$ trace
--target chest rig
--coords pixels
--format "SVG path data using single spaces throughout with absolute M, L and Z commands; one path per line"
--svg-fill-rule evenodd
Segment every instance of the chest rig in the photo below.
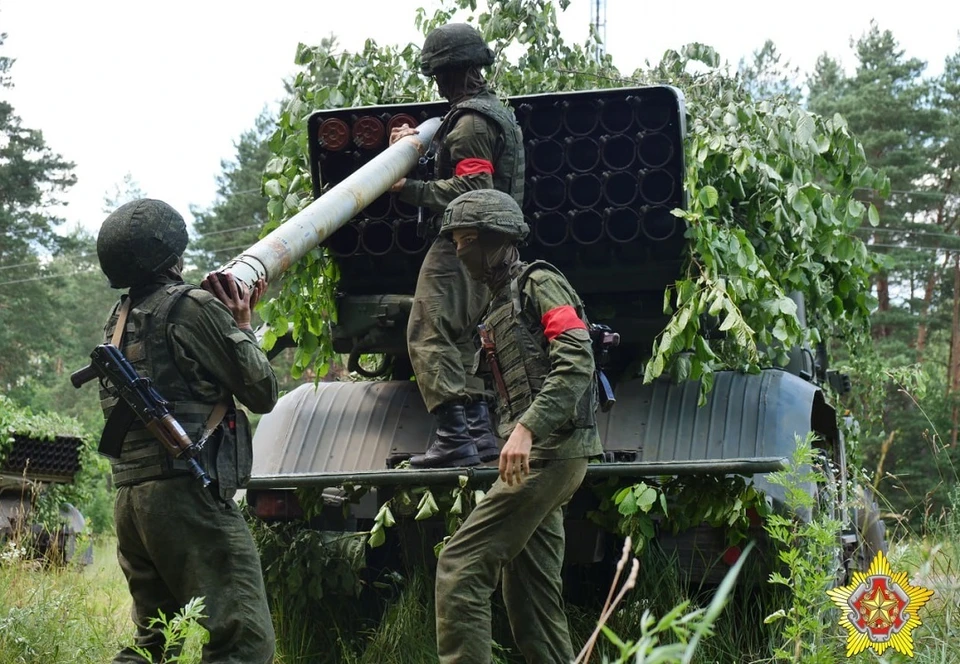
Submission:
M 166 400 L 175 417 L 190 438 L 197 441 L 217 404 L 198 401 L 177 367 L 167 342 L 167 325 L 171 312 L 180 299 L 197 287 L 187 284 L 171 284 L 162 286 L 130 306 L 120 347 L 121 351 L 140 376 L 148 377 Z M 120 458 L 111 460 L 113 481 L 118 486 L 190 473 L 186 461 L 172 458 L 162 445 L 140 421 L 135 421 L 122 437 Z M 231 477 L 218 477 L 217 461 L 222 446 L 224 428 L 237 430 L 237 414 L 231 403 L 217 433 L 210 437 L 197 459 L 214 480 L 221 479 L 236 487 Z M 114 389 L 101 383 L 100 404 L 106 420 L 120 399 Z M 123 300 L 115 306 L 104 329 L 106 340 L 112 340 Z
M 509 437 L 520 417 L 530 406 L 542 388 L 551 368 L 547 340 L 539 317 L 530 311 L 523 290 L 529 275 L 538 270 L 548 270 L 561 274 L 555 267 L 545 261 L 536 261 L 520 268 L 510 281 L 493 299 L 483 322 L 492 337 L 506 395 L 497 390 L 498 433 L 503 438 Z M 595 379 L 576 405 L 574 417 L 558 431 L 593 427 L 596 422 L 597 395 Z M 582 303 L 577 298 L 575 308 L 578 316 L 589 327 Z
M 451 160 L 449 148 L 444 145 L 445 138 L 464 114 L 471 112 L 479 113 L 496 124 L 500 130 L 502 145 L 494 157 L 494 188 L 509 194 L 522 206 L 524 194 L 525 155 L 523 147 L 522 133 L 510 109 L 504 106 L 494 94 L 487 92 L 459 103 L 450 110 L 443 120 L 435 135 L 434 142 L 436 157 L 436 172 L 439 179 L 447 179 L 454 176 L 454 165 Z

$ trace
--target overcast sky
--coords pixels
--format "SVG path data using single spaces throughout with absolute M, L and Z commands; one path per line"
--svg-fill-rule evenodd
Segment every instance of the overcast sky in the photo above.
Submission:
M 63 217 L 96 231 L 104 217 L 103 199 L 129 172 L 147 194 L 171 202 L 189 221 L 189 204 L 208 206 L 214 200 L 221 159 L 232 159 L 234 142 L 266 105 L 273 107 L 282 94 L 281 80 L 294 70 L 293 58 L 298 41 L 313 44 L 333 32 L 344 49 L 356 49 L 369 37 L 383 43 L 420 42 L 412 23 L 416 6 L 434 7 L 434 0 L 287 0 L 271 2 L 240 0 L 163 0 L 0 0 L 0 30 L 8 35 L 2 54 L 17 60 L 12 72 L 15 89 L 1 91 L 14 105 L 25 126 L 43 130 L 48 145 L 76 164 L 77 185 L 71 190 Z M 628 73 L 648 60 L 657 61 L 664 50 L 697 40 L 715 46 L 724 58 L 735 63 L 770 38 L 793 64 L 808 72 L 822 51 L 841 59 L 849 69 L 854 63 L 848 41 L 863 34 L 872 18 L 893 33 L 908 56 L 928 61 L 930 74 L 940 74 L 945 57 L 960 50 L 960 3 L 948 0 L 878 1 L 850 0 L 799 0 L 777 3 L 742 0 L 687 0 L 679 3 L 638 0 L 607 0 L 607 46 L 620 70 Z M 592 0 L 573 0 L 560 22 L 567 40 L 582 41 L 586 36 Z

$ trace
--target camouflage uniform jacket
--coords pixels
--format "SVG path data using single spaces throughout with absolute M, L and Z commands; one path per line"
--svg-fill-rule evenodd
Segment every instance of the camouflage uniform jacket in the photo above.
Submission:
M 588 330 L 574 312 L 581 302 L 564 276 L 554 270 L 539 269 L 531 271 L 523 284 L 521 302 L 526 319 L 541 322 L 537 332 L 545 336 L 550 369 L 530 405 L 516 420 L 533 433 L 532 459 L 567 459 L 589 457 L 602 454 L 602 446 L 595 423 L 584 427 L 571 426 L 582 398 L 587 390 L 593 389 L 595 378 L 595 366 Z M 487 315 L 502 305 L 505 298 L 509 299 L 509 283 L 494 294 Z
M 523 146 L 519 142 L 519 129 L 511 142 L 516 143 L 515 154 L 502 158 L 508 142 L 504 136 L 503 131 L 495 119 L 475 110 L 468 110 L 457 113 L 454 125 L 443 137 L 437 153 L 436 180 L 425 181 L 408 178 L 399 194 L 400 200 L 441 213 L 450 202 L 462 194 L 474 190 L 500 188 L 495 185 L 495 174 L 488 169 L 505 166 L 511 170 L 519 169 L 519 176 L 511 179 L 511 188 L 518 191 L 512 192 L 522 200 L 523 190 Z M 484 92 L 476 98 L 487 104 L 503 106 L 493 93 Z M 511 119 L 513 110 L 505 109 Z M 458 111 L 456 107 L 450 113 Z M 483 164 L 490 166 L 484 169 Z
M 277 380 L 252 331 L 239 329 L 228 309 L 211 294 L 195 286 L 168 283 L 146 294 L 130 293 L 133 301 L 122 350 L 138 372 L 152 378 L 159 393 L 173 405 L 175 415 L 191 437 L 196 437 L 214 404 L 235 397 L 253 412 L 270 412 L 277 400 Z M 179 464 L 169 459 L 160 444 L 138 421 L 125 435 L 121 458 L 112 464 L 117 484 L 169 475 Z M 215 449 L 208 444 L 203 455 L 213 454 L 219 458 L 203 458 L 214 479 L 220 473 L 224 490 L 236 489 L 248 473 L 250 439 L 236 440 L 243 449 Z M 109 415 L 117 399 L 111 390 L 101 391 L 101 403 L 105 416 Z M 105 327 L 105 339 L 110 339 L 117 320 L 118 302 Z M 160 309 L 156 303 L 176 298 L 168 314 L 156 319 Z M 231 468 L 217 468 L 224 462 Z

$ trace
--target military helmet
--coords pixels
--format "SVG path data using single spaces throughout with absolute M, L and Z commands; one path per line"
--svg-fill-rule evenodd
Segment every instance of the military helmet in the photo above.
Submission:
M 474 66 L 488 66 L 494 63 L 494 53 L 488 46 L 477 29 L 467 23 L 448 23 L 432 30 L 426 37 L 421 51 L 420 60 L 421 72 L 426 76 L 433 76 L 445 70 L 456 69 L 464 69 Z
M 180 214 L 165 202 L 153 199 L 138 199 L 122 205 L 107 217 L 100 228 L 97 240 L 97 254 L 101 268 L 113 288 L 126 288 L 146 283 L 155 275 L 176 264 L 186 248 L 188 240 L 185 222 Z
M 530 231 L 519 206 L 512 196 L 498 190 L 489 189 L 470 191 L 459 196 L 450 203 L 445 211 L 439 233 L 447 235 L 456 230 L 473 228 L 479 231 L 491 231 L 506 235 L 516 241 L 522 241 Z

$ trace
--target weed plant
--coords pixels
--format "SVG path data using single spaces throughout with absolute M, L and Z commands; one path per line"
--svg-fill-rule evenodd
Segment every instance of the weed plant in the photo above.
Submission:
M 893 570 L 912 570 L 910 583 L 932 589 L 935 593 L 919 614 L 923 624 L 913 631 L 915 655 L 912 659 L 890 649 L 876 660 L 889 664 L 952 664 L 960 661 L 960 485 L 955 485 L 950 497 L 950 507 L 936 519 L 928 517 L 924 529 L 926 536 L 908 535 L 897 539 L 890 547 L 889 557 Z
M 131 630 L 126 585 L 117 563 L 112 540 L 101 541 L 95 548 L 93 565 L 87 568 L 72 566 L 60 568 L 27 558 L 27 549 L 12 539 L 4 543 L 0 560 L 0 662 L 7 664 L 49 664 L 62 662 L 72 664 L 101 664 L 112 660 Z

